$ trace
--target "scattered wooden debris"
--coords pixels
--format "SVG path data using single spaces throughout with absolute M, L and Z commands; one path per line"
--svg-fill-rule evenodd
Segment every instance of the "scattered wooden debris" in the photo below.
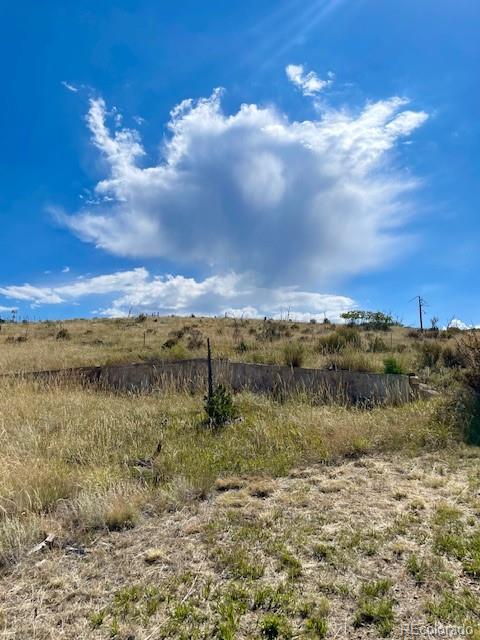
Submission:
M 50 532 L 42 542 L 34 546 L 28 553 L 28 555 L 32 555 L 41 551 L 51 549 L 55 540 L 55 535 Z

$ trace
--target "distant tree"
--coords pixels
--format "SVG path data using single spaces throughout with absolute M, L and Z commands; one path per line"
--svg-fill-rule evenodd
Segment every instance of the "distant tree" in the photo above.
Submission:
M 350 310 L 352 311 L 345 312 L 341 314 L 341 318 L 345 320 L 348 324 L 355 324 L 358 322 L 362 323 L 365 320 L 367 312 L 358 310 Z
M 393 318 L 389 315 L 379 311 L 373 311 L 351 310 L 352 311 L 345 312 L 341 314 L 341 318 L 345 320 L 348 323 L 354 325 L 357 323 L 365 327 L 376 330 L 386 330 L 395 323 L 394 322 Z

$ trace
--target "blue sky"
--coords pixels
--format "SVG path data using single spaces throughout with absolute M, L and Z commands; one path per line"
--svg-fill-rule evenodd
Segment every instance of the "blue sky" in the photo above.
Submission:
M 413 297 L 419 293 L 429 302 L 427 312 L 446 324 L 453 316 L 480 325 L 480 302 L 478 298 L 480 162 L 478 63 L 480 59 L 480 6 L 470 0 L 404 0 L 393 4 L 378 0 L 303 0 L 223 2 L 81 1 L 2 3 L 0 16 L 3 98 L 0 108 L 0 262 L 0 316 L 17 306 L 21 317 L 56 318 L 120 315 L 139 312 L 274 315 L 333 317 L 351 306 L 389 311 L 408 324 L 417 322 Z

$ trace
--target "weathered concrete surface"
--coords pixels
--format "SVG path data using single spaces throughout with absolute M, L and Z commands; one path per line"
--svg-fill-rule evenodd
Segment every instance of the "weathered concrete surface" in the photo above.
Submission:
M 268 393 L 280 398 L 293 394 L 305 393 L 321 402 L 343 402 L 357 404 L 401 404 L 412 400 L 416 395 L 408 375 L 378 374 L 298 368 L 291 368 L 287 366 L 239 363 L 216 359 L 213 364 L 214 383 L 223 383 L 234 391 L 248 390 L 257 393 Z M 52 379 L 70 378 L 105 388 L 129 392 L 155 392 L 173 388 L 192 392 L 205 390 L 207 386 L 207 359 L 194 359 L 174 362 L 159 361 L 143 363 L 111 365 L 31 373 L 28 377 Z

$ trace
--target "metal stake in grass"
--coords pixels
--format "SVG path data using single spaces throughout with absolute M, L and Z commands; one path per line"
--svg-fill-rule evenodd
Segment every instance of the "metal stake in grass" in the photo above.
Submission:
M 210 341 L 207 337 L 207 355 L 208 377 L 208 400 L 210 401 L 213 395 L 213 384 L 212 363 Z

